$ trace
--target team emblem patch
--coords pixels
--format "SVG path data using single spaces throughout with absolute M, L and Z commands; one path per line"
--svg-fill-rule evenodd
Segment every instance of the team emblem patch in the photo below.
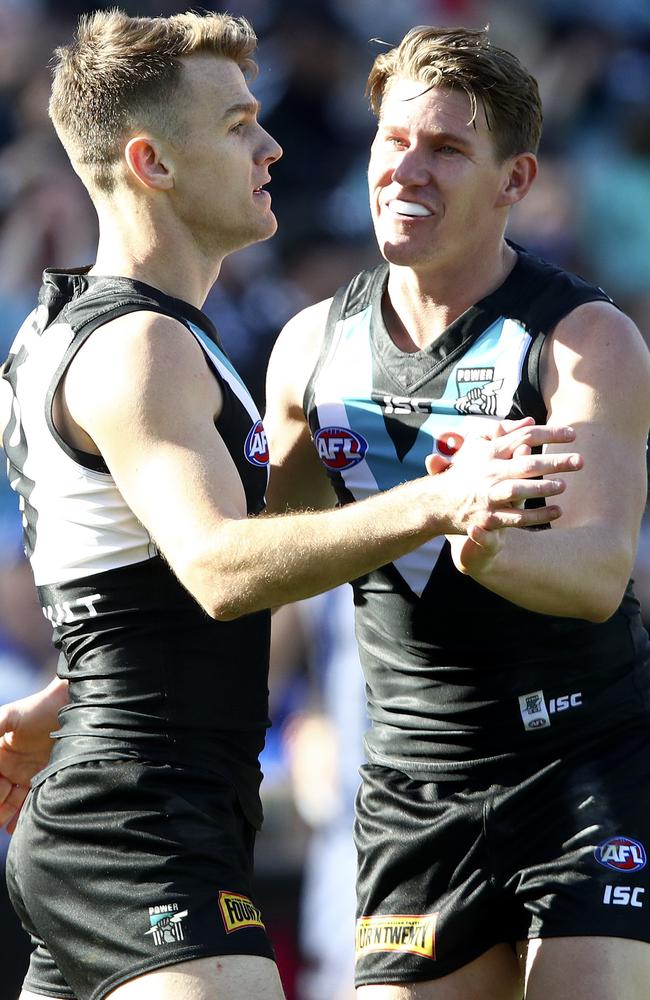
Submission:
M 261 420 L 258 420 L 251 429 L 248 434 L 246 439 L 244 448 L 246 459 L 252 464 L 259 467 L 264 467 L 268 466 L 269 460 L 269 452 L 266 434 Z
M 528 731 L 550 726 L 550 719 L 546 704 L 543 690 L 541 690 L 523 695 L 518 698 L 521 716 L 524 727 Z
M 401 914 L 388 916 L 381 915 L 359 918 L 356 923 L 356 955 L 357 959 L 370 952 L 391 951 L 416 954 L 435 961 L 435 933 L 437 913 L 420 915 Z
M 480 414 L 492 416 L 497 415 L 497 393 L 503 386 L 503 379 L 494 379 L 495 369 L 489 366 L 456 369 L 456 377 L 458 396 L 455 405 L 457 411 L 464 414 Z
M 645 850 L 642 844 L 634 839 L 623 836 L 616 836 L 605 840 L 595 848 L 594 855 L 598 863 L 609 869 L 624 873 L 632 873 L 645 868 L 647 859 Z
M 368 442 L 360 435 L 347 428 L 332 426 L 328 426 L 320 429 L 315 435 L 314 440 L 320 459 L 327 468 L 333 471 L 343 471 L 360 463 L 364 458 L 368 448 Z
M 248 927 L 266 928 L 261 918 L 261 912 L 248 897 L 240 894 L 227 892 L 222 890 L 219 894 L 219 907 L 227 934 Z
M 188 916 L 188 910 L 180 911 L 177 903 L 162 904 L 149 907 L 150 929 L 145 932 L 145 936 L 152 935 L 154 946 L 180 942 L 184 940 L 183 920 Z

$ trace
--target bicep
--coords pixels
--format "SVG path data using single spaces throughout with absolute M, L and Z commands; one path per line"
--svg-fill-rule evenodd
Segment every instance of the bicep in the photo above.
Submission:
M 223 440 L 214 426 L 199 427 L 196 420 L 186 423 L 181 419 L 175 422 L 173 434 L 166 435 L 162 426 L 159 436 L 134 424 L 130 426 L 131 443 L 125 448 L 119 436 L 119 424 L 107 435 L 100 436 L 100 447 L 117 486 L 129 507 L 149 532 L 173 567 L 201 545 L 201 540 L 225 521 L 244 518 L 246 514 L 246 499 L 239 474 Z
M 65 389 L 67 405 L 78 424 L 93 438 L 127 505 L 146 528 L 174 567 L 187 550 L 194 551 L 205 533 L 223 520 L 246 517 L 246 505 L 243 487 L 233 461 L 215 425 L 215 414 L 221 403 L 220 389 L 199 347 L 187 331 L 168 330 L 164 323 L 156 329 L 115 334 L 111 339 L 94 337 L 84 346 L 68 372 Z
M 646 494 L 646 470 L 645 453 L 650 415 L 650 363 L 646 346 L 633 324 L 611 306 L 591 304 L 578 310 L 560 325 L 551 339 L 542 373 L 549 423 L 572 425 L 576 432 L 576 448 L 585 458 L 585 468 L 578 474 L 567 477 L 567 487 L 561 501 L 563 516 L 557 527 L 561 529 L 592 523 L 601 524 L 624 542 L 635 543 Z

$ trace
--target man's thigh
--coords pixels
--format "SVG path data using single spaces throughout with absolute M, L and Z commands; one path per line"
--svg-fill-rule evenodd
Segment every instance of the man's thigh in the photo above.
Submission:
M 255 956 L 230 955 L 211 958 L 203 958 L 156 970 L 126 982 L 108 994 L 106 1000 L 250 1000 L 255 997 L 261 1000 L 285 1000 L 276 964 L 269 959 Z
M 521 972 L 514 950 L 508 945 L 502 944 L 494 947 L 478 958 L 452 973 L 439 979 L 413 983 L 362 986 L 357 989 L 357 1000 L 521 1000 L 523 988 Z M 543 1000 L 550 1000 L 548 995 Z
M 526 1000 L 597 1000 L 647 1000 L 650 987 L 650 944 L 628 939 L 600 937 L 568 937 L 564 938 L 534 939 L 529 942 L 527 951 L 525 977 L 526 984 L 525 995 Z
M 136 977 L 214 956 L 249 957 L 254 969 L 262 958 L 261 967 L 273 967 L 273 952 L 260 913 L 251 896 L 252 834 L 228 784 L 165 766 L 111 761 L 93 762 L 61 770 L 34 789 L 19 821 L 9 857 L 12 897 L 35 946 L 24 986 L 25 991 L 66 1000 L 99 998 Z M 74 791 L 85 810 L 71 809 L 70 796 Z

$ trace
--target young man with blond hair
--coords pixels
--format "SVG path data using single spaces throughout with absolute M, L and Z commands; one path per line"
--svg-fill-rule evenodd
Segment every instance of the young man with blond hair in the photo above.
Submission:
M 646 493 L 645 449 L 650 419 L 650 361 L 639 331 L 599 289 L 504 239 L 509 210 L 526 196 L 535 178 L 542 114 L 536 82 L 513 55 L 492 45 L 485 32 L 419 28 L 375 60 L 368 89 L 379 122 L 369 161 L 370 208 L 384 264 L 357 276 L 331 300 L 312 306 L 290 322 L 279 339 L 269 366 L 266 424 L 273 466 L 268 504 L 276 511 L 300 505 L 299 486 L 308 482 L 313 503 L 319 481 L 348 505 L 413 477 L 436 441 L 452 440 L 497 419 L 522 417 L 574 426 L 586 469 L 567 483 L 562 519 L 548 531 L 507 532 L 498 552 L 481 547 L 483 532 L 432 539 L 417 550 L 354 581 L 357 630 L 371 717 L 355 832 L 359 861 L 356 945 L 358 1000 L 645 1000 L 650 980 L 650 866 L 650 681 L 649 644 L 629 580 Z M 353 444 L 344 463 L 329 443 L 344 436 Z
M 260 125 L 246 78 L 254 69 L 255 36 L 246 21 L 219 14 L 134 19 L 114 11 L 83 18 L 76 41 L 57 52 L 51 103 L 53 122 L 96 207 L 101 228 L 97 259 L 92 268 L 46 272 L 38 306 L 20 330 L 3 369 L 0 425 L 12 484 L 21 496 L 26 543 L 44 612 L 51 621 L 60 655 L 58 679 L 40 695 L 4 708 L 0 716 L 0 785 L 5 820 L 21 804 L 29 778 L 41 767 L 13 835 L 8 872 L 12 900 L 35 944 L 22 998 L 146 1000 L 281 1000 L 282 990 L 252 886 L 253 841 L 261 820 L 259 755 L 267 725 L 267 679 L 270 607 L 307 596 L 397 559 L 433 537 L 458 532 L 493 554 L 503 545 L 502 527 L 540 525 L 559 516 L 559 508 L 523 510 L 520 501 L 563 492 L 556 473 L 581 467 L 579 455 L 531 455 L 531 447 L 573 441 L 572 429 L 536 427 L 528 420 L 467 441 L 449 469 L 419 478 L 347 509 L 261 518 L 267 481 L 268 449 L 260 416 L 201 307 L 226 255 L 273 234 L 276 224 L 265 187 L 281 149 Z M 62 709 L 51 759 L 48 732 L 57 726 L 57 709 Z

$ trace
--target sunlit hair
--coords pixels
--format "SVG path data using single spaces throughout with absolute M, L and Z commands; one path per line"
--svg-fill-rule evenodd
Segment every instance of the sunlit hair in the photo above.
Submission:
M 197 14 L 190 12 L 164 17 L 130 17 L 117 8 L 82 16 L 72 43 L 54 52 L 53 84 L 48 113 L 75 169 L 91 189 L 110 192 L 115 185 L 115 167 L 121 157 L 121 140 L 139 128 L 148 127 L 165 136 L 178 139 L 182 126 L 173 97 L 182 77 L 182 58 L 197 54 L 212 54 L 233 60 L 249 78 L 258 72 L 253 56 L 257 46 L 256 35 L 246 19 L 219 13 Z
M 397 46 L 378 55 L 370 72 L 366 91 L 372 110 L 380 118 L 383 97 L 394 80 L 404 78 L 423 83 L 424 88 L 439 87 L 463 90 L 470 100 L 471 121 L 475 121 L 480 108 L 484 110 L 488 126 L 492 132 L 496 154 L 500 161 L 520 153 L 537 151 L 542 127 L 542 110 L 537 83 L 512 53 L 490 43 L 487 29 L 476 31 L 460 28 L 441 28 L 421 26 L 410 30 Z

